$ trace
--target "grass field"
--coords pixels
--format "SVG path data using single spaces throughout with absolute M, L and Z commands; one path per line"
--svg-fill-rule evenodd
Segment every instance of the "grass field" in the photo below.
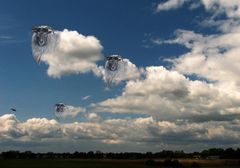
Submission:
M 50 160 L 44 159 L 40 159 L 38 160 L 1 160 L 0 163 L 0 168 L 49 168 L 114 168 L 142 168 L 150 167 L 145 165 L 145 161 L 129 161 L 123 160 L 125 161 L 111 160 L 89 160 L 73 159 L 75 160 L 66 159 L 60 160 L 56 159 Z
M 240 161 L 236 159 L 213 159 L 215 160 L 201 159 L 196 160 L 194 159 L 179 159 L 179 162 L 188 167 L 192 167 L 190 165 L 194 162 L 198 163 L 201 166 L 199 167 L 206 168 L 210 167 L 213 168 L 233 168 L 231 167 L 236 168 L 240 168 Z
M 29 160 L 24 159 L 20 160 L 0 160 L 0 168 L 144 168 L 159 167 L 163 167 L 161 166 L 149 166 L 145 164 L 145 160 L 109 160 L 105 159 L 99 160 L 92 160 L 88 159 L 84 160 L 80 159 L 50 159 L 52 160 L 44 159 L 37 159 Z M 191 167 L 192 162 L 197 162 L 200 166 L 202 168 L 216 168 L 228 168 L 232 167 L 236 168 L 240 168 L 239 161 L 237 160 L 198 160 L 186 159 L 182 159 L 178 161 L 183 164 L 185 168 Z M 156 160 L 159 161 L 163 161 L 161 160 Z

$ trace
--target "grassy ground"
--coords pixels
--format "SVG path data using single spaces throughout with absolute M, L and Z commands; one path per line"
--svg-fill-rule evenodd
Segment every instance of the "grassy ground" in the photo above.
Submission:
M 236 159 L 216 159 L 212 160 L 206 159 L 179 159 L 179 162 L 188 167 L 191 167 L 192 163 L 195 162 L 199 164 L 201 166 L 199 167 L 205 168 L 209 168 L 207 167 L 211 168 L 213 167 L 213 168 L 217 167 L 215 168 L 240 168 L 240 161 Z
M 71 159 L 65 160 L 60 160 L 56 159 L 52 160 L 41 159 L 39 160 L 1 160 L 0 163 L 0 167 L 3 168 L 52 168 L 124 168 L 145 168 L 149 166 L 146 166 L 144 161 L 121 161 L 113 160 L 115 161 L 105 160 L 69 160 Z
M 146 160 L 92 160 L 70 159 L 54 159 L 50 160 L 46 159 L 37 159 L 33 160 L 0 160 L 0 168 L 142 168 L 161 167 L 159 166 L 147 166 L 145 163 Z M 182 159 L 178 161 L 188 168 L 191 167 L 192 162 L 197 162 L 200 166 L 202 168 L 216 168 L 231 168 L 229 167 L 239 168 L 240 166 L 238 162 L 240 161 L 236 160 L 198 160 L 186 159 Z

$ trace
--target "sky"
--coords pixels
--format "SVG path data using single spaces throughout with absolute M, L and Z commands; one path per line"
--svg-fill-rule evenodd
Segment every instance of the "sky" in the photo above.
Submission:
M 197 151 L 213 147 L 239 147 L 240 133 L 240 82 L 239 78 L 240 66 L 240 0 L 143 0 L 139 1 L 115 0 L 92 0 L 84 1 L 70 0 L 34 1 L 0 0 L 0 141 L 1 151 L 12 150 L 43 152 L 66 152 L 98 150 L 105 152 L 139 152 L 171 150 Z M 49 25 L 61 36 L 56 50 L 49 54 L 44 54 L 40 66 L 34 61 L 31 44 L 32 36 L 32 27 L 38 25 Z M 105 61 L 104 57 L 113 54 L 120 55 L 127 60 L 127 73 L 111 88 L 107 88 L 104 70 Z M 59 102 L 63 102 L 71 108 L 65 118 L 56 119 L 54 105 Z M 16 112 L 10 110 L 16 107 Z

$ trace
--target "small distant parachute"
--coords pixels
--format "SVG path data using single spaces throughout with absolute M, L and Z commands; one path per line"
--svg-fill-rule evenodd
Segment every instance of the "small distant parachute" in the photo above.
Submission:
M 11 108 L 12 113 L 13 112 L 14 112 L 18 111 L 14 108 Z

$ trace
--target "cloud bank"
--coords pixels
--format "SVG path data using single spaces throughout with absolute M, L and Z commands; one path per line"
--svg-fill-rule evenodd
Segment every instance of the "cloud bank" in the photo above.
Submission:
M 235 117 L 240 114 L 239 91 L 235 90 L 235 87 L 224 88 L 224 86 L 217 84 L 208 83 L 204 81 L 193 81 L 183 75 L 177 71 L 168 70 L 163 67 L 146 67 L 146 77 L 140 80 L 127 82 L 122 95 L 112 98 L 103 101 L 92 105 L 95 112 L 125 113 L 133 113 L 150 115 L 160 120 L 172 120 L 181 119 L 194 120 L 194 118 L 204 118 L 212 120 L 218 120 L 218 118 L 229 116 Z
M 34 145 L 30 147 L 33 150 L 45 143 L 49 143 L 58 142 L 58 140 L 72 141 L 78 143 L 84 141 L 96 143 L 100 145 L 112 146 L 121 145 L 139 147 L 145 144 L 148 144 L 148 148 L 144 150 L 153 149 L 159 147 L 170 149 L 178 149 L 180 146 L 188 148 L 190 144 L 194 143 L 195 147 L 198 147 L 202 143 L 210 145 L 215 143 L 227 146 L 229 144 L 239 144 L 240 130 L 240 120 L 228 121 L 220 121 L 222 122 L 211 121 L 198 124 L 181 121 L 172 122 L 168 121 L 158 121 L 150 117 L 130 119 L 110 119 L 99 122 L 79 122 L 63 124 L 58 123 L 56 120 L 51 120 L 44 118 L 32 118 L 22 122 L 17 119 L 15 115 L 11 114 L 7 114 L 0 117 L 0 139 L 3 144 L 6 140 L 10 143 L 16 143 L 16 141 L 20 143 L 33 143 Z M 185 141 L 185 145 L 181 143 Z M 67 146 L 70 147 L 71 143 Z

